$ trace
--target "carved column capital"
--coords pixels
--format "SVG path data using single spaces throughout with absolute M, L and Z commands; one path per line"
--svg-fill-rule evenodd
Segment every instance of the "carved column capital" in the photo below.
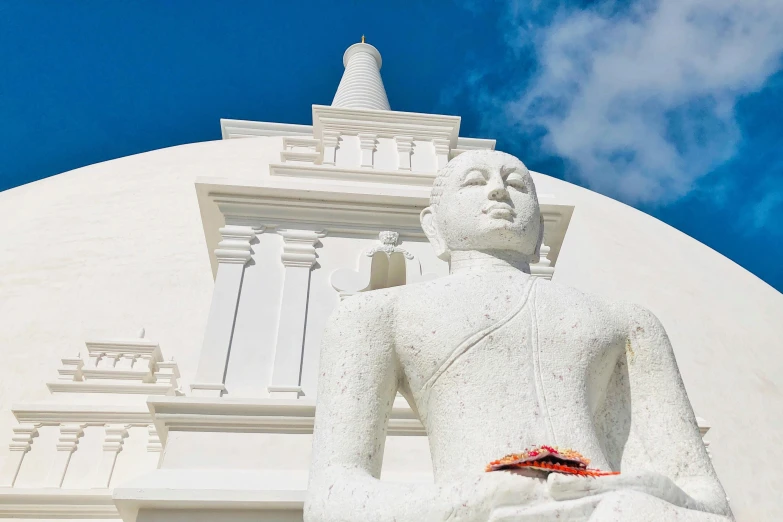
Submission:
M 397 146 L 398 156 L 398 170 L 411 170 L 411 155 L 413 148 L 413 136 L 395 136 L 395 141 Z
M 340 140 L 340 133 L 338 130 L 330 129 L 324 129 L 322 135 L 322 139 L 323 155 L 322 164 L 327 165 L 336 165 L 336 154 Z
M 358 136 L 360 142 L 361 156 L 361 167 L 373 167 L 373 160 L 377 142 L 377 135 L 369 133 L 359 133 Z
M 32 439 L 38 435 L 38 425 L 30 423 L 23 423 L 13 427 L 13 431 L 12 440 L 9 446 L 10 452 L 0 472 L 0 486 L 11 487 L 15 484 L 21 466 L 27 452 L 31 450 Z
M 222 239 L 215 250 L 215 254 L 219 263 L 240 264 L 245 264 L 251 259 L 251 248 L 250 243 L 255 238 L 256 230 L 249 226 L 227 225 L 220 229 Z
M 76 450 L 80 438 L 83 434 L 84 424 L 66 423 L 68 424 L 61 424 L 59 438 L 56 447 L 58 451 L 68 452 L 72 452 Z
M 324 146 L 335 146 L 338 144 L 340 136 L 340 131 L 333 129 L 324 129 L 322 135 L 322 142 Z
M 11 442 L 9 446 L 10 451 L 26 452 L 30 450 L 32 445 L 32 439 L 38 435 L 37 425 L 29 423 L 24 423 L 12 428 L 13 433 Z
M 448 139 L 444 138 L 436 138 L 432 140 L 434 145 L 436 160 L 436 165 L 437 169 L 443 168 L 447 163 L 450 150 L 450 143 Z
M 116 424 L 107 424 L 105 427 L 105 436 L 103 446 L 103 450 L 109 452 L 114 452 L 119 453 L 122 449 L 124 443 L 124 439 L 128 436 L 127 426 Z
M 315 264 L 316 258 L 316 250 L 315 246 L 319 239 L 325 236 L 325 233 L 305 230 L 294 230 L 284 229 L 276 231 L 282 236 L 284 242 L 281 260 L 284 266 L 289 267 L 301 267 L 310 268 Z

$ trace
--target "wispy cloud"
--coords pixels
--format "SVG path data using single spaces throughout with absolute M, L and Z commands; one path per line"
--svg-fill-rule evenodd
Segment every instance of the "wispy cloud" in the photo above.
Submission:
M 614 2 L 599 2 L 588 9 L 561 7 L 544 11 L 538 6 L 552 6 L 521 1 L 509 4 L 510 24 L 507 41 L 513 52 L 533 51 L 538 68 L 523 88 L 515 92 L 490 92 L 472 75 L 473 94 L 503 117 L 522 133 L 543 135 L 541 144 L 547 152 L 569 160 L 577 180 L 591 188 L 631 203 L 661 204 L 678 199 L 692 190 L 697 180 L 731 157 L 742 138 L 733 110 L 741 96 L 759 90 L 770 75 L 780 69 L 783 50 L 783 3 L 778 0 L 642 0 L 618 11 Z

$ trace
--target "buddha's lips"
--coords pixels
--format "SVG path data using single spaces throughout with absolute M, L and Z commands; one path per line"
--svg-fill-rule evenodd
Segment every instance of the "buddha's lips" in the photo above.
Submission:
M 619 472 L 609 472 L 588 468 L 589 460 L 577 452 L 569 449 L 562 450 L 549 446 L 539 446 L 520 453 L 507 455 L 501 459 L 492 462 L 486 467 L 487 472 L 503 470 L 529 468 L 547 472 L 554 472 L 592 477 L 619 474 Z
M 488 214 L 494 211 L 499 211 L 508 212 L 512 217 L 516 217 L 516 212 L 514 208 L 509 205 L 505 203 L 499 202 L 490 202 L 483 207 L 482 210 L 483 213 Z

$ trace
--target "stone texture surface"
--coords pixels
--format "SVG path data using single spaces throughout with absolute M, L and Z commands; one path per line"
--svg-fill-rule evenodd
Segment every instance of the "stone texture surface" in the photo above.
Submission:
M 500 152 L 478 151 L 461 154 L 439 172 L 430 206 L 422 212 L 422 225 L 438 256 L 450 261 L 450 275 L 433 281 L 361 294 L 346 299 L 333 316 L 323 336 L 310 485 L 305 510 L 305 521 L 379 521 L 668 520 L 699 521 L 731 519 L 728 503 L 705 450 L 666 332 L 652 313 L 640 307 L 590 296 L 572 288 L 530 278 L 528 264 L 536 259 L 541 240 L 538 198 L 529 172 L 517 158 Z M 435 479 L 433 486 L 384 484 L 379 481 L 388 418 L 397 391 L 416 409 L 428 432 Z M 541 443 L 573 448 L 592 460 L 593 468 L 622 471 L 621 475 L 591 479 L 556 475 L 531 476 L 507 472 L 483 473 L 484 466 L 491 460 Z

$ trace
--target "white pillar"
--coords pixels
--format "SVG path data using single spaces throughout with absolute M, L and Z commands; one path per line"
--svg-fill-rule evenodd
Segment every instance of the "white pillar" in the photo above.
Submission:
M 268 390 L 272 397 L 297 398 L 303 394 L 299 382 L 303 347 L 311 270 L 316 260 L 316 244 L 324 233 L 302 230 L 278 230 L 284 241 L 281 259 L 285 267 L 283 290 L 272 377 Z
M 26 454 L 31 448 L 32 440 L 37 434 L 37 428 L 34 424 L 24 423 L 17 426 L 13 427 L 12 441 L 9 446 L 10 452 L 0 473 L 0 486 L 11 487 L 14 485 L 19 473 L 24 458 Z
M 336 165 L 336 153 L 338 148 L 340 136 L 339 131 L 331 130 L 324 130 L 323 133 L 322 144 L 324 153 L 323 154 L 323 159 L 322 164 L 327 165 Z
M 127 426 L 115 424 L 107 424 L 105 427 L 105 436 L 102 455 L 97 469 L 93 487 L 100 488 L 108 488 L 110 483 L 116 462 L 117 457 L 122 448 L 125 439 L 128 435 Z
M 359 133 L 358 136 L 360 141 L 361 155 L 361 167 L 373 167 L 373 160 L 377 142 L 375 134 L 363 133 Z
M 45 486 L 57 488 L 61 487 L 73 452 L 76 451 L 79 439 L 83 434 L 83 424 L 60 424 L 60 432 L 58 442 L 56 447 L 57 451 L 46 479 Z
M 450 150 L 449 140 L 442 138 L 433 139 L 433 144 L 435 149 L 436 165 L 437 170 L 443 169 L 448 162 L 448 158 Z
M 247 226 L 228 225 L 220 229 L 222 240 L 215 251 L 218 265 L 210 310 L 198 366 L 191 390 L 193 395 L 219 397 L 225 391 L 224 380 L 233 332 L 234 323 L 243 279 L 245 265 L 251 258 L 251 242 L 255 236 L 254 228 Z
M 398 170 L 411 170 L 411 156 L 413 145 L 413 136 L 396 136 L 395 141 L 397 146 L 398 156 Z

